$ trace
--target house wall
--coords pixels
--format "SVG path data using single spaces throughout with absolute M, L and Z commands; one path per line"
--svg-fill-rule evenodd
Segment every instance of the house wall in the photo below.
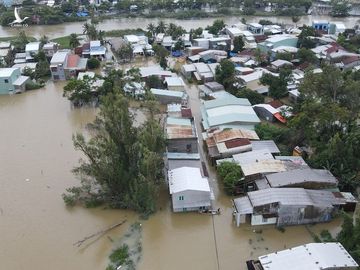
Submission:
M 20 69 L 16 69 L 9 77 L 1 77 L 0 80 L 0 94 L 7 94 L 11 91 L 14 91 L 15 89 L 15 88 L 13 84 L 14 81 L 21 76 L 21 74 Z
M 174 139 L 168 139 L 167 142 L 167 146 L 168 152 L 190 153 L 198 153 L 198 141 L 197 137 L 193 137 L 195 138 Z
M 52 79 L 52 80 L 56 81 L 57 80 L 66 80 L 64 68 L 64 65 L 62 64 L 58 64 L 56 65 L 51 65 L 50 68 Z
M 174 91 L 185 91 L 185 87 L 183 86 L 168 86 L 168 89 Z
M 251 225 L 264 225 L 275 224 L 277 223 L 277 219 L 276 217 L 268 218 L 264 218 L 263 215 L 260 214 L 258 215 L 253 214 L 251 217 Z
M 209 209 L 211 207 L 210 192 L 200 191 L 190 190 L 186 190 L 188 191 L 177 192 L 179 193 L 172 194 L 172 203 L 173 211 L 176 212 L 181 212 L 196 211 L 200 210 L 200 206 L 201 207 L 205 209 Z M 179 200 L 180 196 L 183 196 L 183 200 Z

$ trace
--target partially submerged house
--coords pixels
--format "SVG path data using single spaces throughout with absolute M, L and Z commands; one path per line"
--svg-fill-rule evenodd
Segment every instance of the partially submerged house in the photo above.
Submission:
M 318 269 L 329 270 L 333 270 L 337 269 L 346 270 L 357 270 L 359 265 L 356 262 L 340 243 L 330 242 L 326 242 L 324 243 L 311 243 L 291 248 L 260 256 L 256 262 L 252 260 L 247 262 L 248 270 L 252 270 L 256 269 L 263 270 L 305 270 L 303 269 L 312 270 Z
M 174 91 L 185 91 L 185 84 L 182 78 L 180 77 L 166 77 L 165 79 L 165 83 L 168 89 Z
M 211 207 L 211 192 L 209 184 L 208 179 L 202 176 L 199 168 L 187 167 L 182 167 L 168 171 L 168 177 L 169 191 L 172 198 L 172 207 L 174 212 L 179 212 L 196 211 L 210 209 Z
M 257 125 L 260 121 L 253 109 L 250 103 L 247 99 L 233 97 L 226 97 L 208 101 L 204 102 L 201 107 L 202 121 L 202 125 L 205 131 L 212 128 L 219 128 L 221 129 L 228 128 L 247 129 L 254 130 L 256 123 Z
M 87 58 L 81 58 L 78 55 L 72 54 L 70 50 L 58 50 L 53 56 L 50 62 L 50 69 L 52 78 L 54 81 L 59 80 L 67 80 L 72 78 L 76 78 L 79 72 L 86 71 L 87 65 Z
M 246 222 L 249 218 L 251 221 L 251 225 L 256 225 L 275 224 L 279 226 L 296 225 L 331 221 L 333 215 L 341 206 L 346 204 L 346 199 L 330 191 L 320 190 L 308 190 L 301 188 L 269 188 L 252 192 L 248 192 L 246 196 L 239 198 L 233 200 L 234 214 L 235 221 L 237 226 Z
M 26 84 L 30 79 L 29 77 L 21 75 L 20 68 L 0 68 L 0 95 L 5 94 L 21 92 L 25 91 Z
M 187 94 L 185 92 L 162 89 L 151 88 L 150 91 L 161 104 L 165 104 L 178 103 L 185 105 L 187 104 L 188 98 Z
M 27 43 L 25 48 L 26 60 L 27 62 L 31 62 L 35 61 L 34 58 L 39 52 L 41 43 L 39 42 L 29 42 L 31 43 Z
M 192 118 L 166 117 L 165 131 L 167 140 L 167 152 L 193 153 L 198 153 L 198 138 L 194 121 Z

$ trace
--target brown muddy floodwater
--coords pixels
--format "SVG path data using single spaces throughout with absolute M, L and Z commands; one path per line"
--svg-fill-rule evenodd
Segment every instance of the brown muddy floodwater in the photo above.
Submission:
M 132 212 L 120 210 L 86 209 L 79 207 L 67 210 L 60 196 L 68 186 L 76 185 L 77 181 L 70 171 L 77 162 L 80 156 L 73 148 L 71 137 L 73 133 L 84 131 L 86 124 L 94 119 L 97 110 L 89 108 L 72 109 L 68 101 L 62 97 L 62 83 L 55 84 L 51 82 L 43 89 L 12 96 L 0 96 L 0 269 L 14 270 L 31 269 L 37 270 L 48 269 L 56 270 L 73 269 L 100 270 L 105 269 L 113 244 L 109 239 L 119 239 L 137 216 Z M 143 256 L 138 266 L 139 270 L 174 270 L 193 269 L 197 270 L 236 269 L 244 270 L 246 260 L 286 247 L 290 247 L 313 241 L 304 226 L 288 227 L 284 234 L 270 226 L 264 227 L 261 234 L 254 233 L 250 226 L 235 227 L 232 223 L 230 198 L 222 195 L 219 191 L 212 175 L 211 182 L 217 197 L 216 206 L 222 209 L 222 215 L 212 217 L 193 213 L 185 214 L 171 214 L 169 197 L 165 190 L 160 197 L 161 210 L 142 223 Z M 121 221 L 126 218 L 128 222 L 99 239 L 80 248 L 75 247 L 72 243 Z M 328 228 L 333 231 L 339 226 L 340 220 L 331 223 L 313 226 L 311 229 L 318 232 L 323 228 Z M 193 107 L 197 107 L 196 88 L 188 88 Z M 195 108 L 194 113 L 199 114 Z
M 69 35 L 72 33 L 82 34 L 84 22 L 71 22 L 58 25 L 48 25 L 30 26 L 27 28 L 18 28 L 4 27 L 0 26 L 0 37 L 12 36 L 17 35 L 20 30 L 25 30 L 26 34 L 38 38 L 45 35 L 51 38 L 59 37 Z M 192 19 L 186 20 L 168 19 L 161 19 L 167 23 L 174 23 L 182 26 L 188 31 L 192 28 L 203 27 L 212 24 L 215 19 L 223 19 L 227 25 L 235 24 L 240 22 L 241 18 L 245 18 L 249 22 L 259 22 L 260 19 L 266 19 L 276 23 L 291 25 L 293 25 L 291 17 L 279 16 L 270 16 L 266 17 L 252 16 L 226 16 L 228 17 Z M 146 18 L 116 18 L 102 21 L 99 25 L 99 29 L 107 31 L 121 29 L 132 29 L 141 28 L 145 30 L 150 23 L 157 24 L 160 19 Z M 316 16 L 308 15 L 306 16 L 302 16 L 297 25 L 308 24 L 310 26 L 313 20 L 342 21 L 346 27 L 352 27 L 357 24 L 359 24 L 359 17 L 336 18 L 326 15 Z

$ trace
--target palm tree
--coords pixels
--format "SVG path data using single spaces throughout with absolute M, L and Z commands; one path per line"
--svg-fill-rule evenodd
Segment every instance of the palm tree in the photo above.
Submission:
M 156 28 L 156 32 L 159 33 L 165 33 L 167 27 L 165 23 L 163 21 L 159 21 L 158 26 Z
M 300 17 L 298 16 L 292 16 L 292 21 L 295 25 L 295 27 L 297 27 L 297 23 L 300 19 Z
M 45 35 L 44 35 L 40 38 L 40 42 L 42 46 L 43 45 L 49 42 L 49 38 Z
M 73 33 L 72 33 L 69 38 L 69 45 L 71 48 L 75 48 L 79 46 L 80 44 L 79 39 L 77 34 Z
M 90 24 L 86 22 L 83 26 L 83 34 L 88 34 L 89 28 L 90 28 Z
M 148 24 L 147 29 L 151 34 L 152 37 L 154 37 L 156 30 L 156 28 L 154 24 L 153 23 L 149 23 L 151 24 Z

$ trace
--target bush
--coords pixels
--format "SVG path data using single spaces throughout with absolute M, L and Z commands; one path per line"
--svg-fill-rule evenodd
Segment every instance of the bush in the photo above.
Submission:
M 217 166 L 217 172 L 219 176 L 223 181 L 224 187 L 224 189 L 227 194 L 233 194 L 235 188 L 243 177 L 244 176 L 240 166 L 238 164 L 231 162 L 222 162 L 221 164 Z
M 267 123 L 260 123 L 262 124 L 258 124 L 255 128 L 255 130 L 261 140 L 273 140 L 278 143 L 282 141 L 283 141 L 286 136 L 288 130 L 284 128 L 277 127 L 273 125 L 271 125 Z
M 236 97 L 243 98 L 244 98 L 248 99 L 252 106 L 253 105 L 264 103 L 265 98 L 264 96 L 260 94 L 255 91 L 246 88 L 240 90 L 236 93 Z
M 33 90 L 42 88 L 44 85 L 45 84 L 40 82 L 38 83 L 39 82 L 34 82 L 30 80 L 30 81 L 26 83 L 26 87 L 25 85 L 26 90 Z
M 94 58 L 90 58 L 87 63 L 88 68 L 91 69 L 96 69 L 100 67 L 100 61 L 98 59 Z

